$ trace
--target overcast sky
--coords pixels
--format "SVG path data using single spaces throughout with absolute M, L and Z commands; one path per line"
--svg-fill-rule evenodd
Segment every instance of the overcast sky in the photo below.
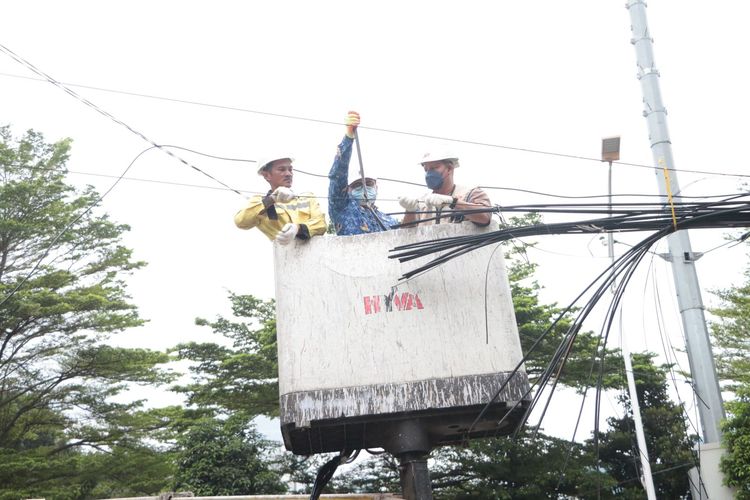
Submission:
M 629 15 L 623 0 L 411 2 L 51 1 L 4 2 L 0 25 L 0 43 L 155 143 L 173 145 L 220 157 L 251 160 L 282 147 L 296 158 L 295 189 L 315 192 L 324 207 L 328 181 L 299 171 L 326 176 L 342 133 L 345 113 L 352 108 L 362 115 L 360 135 L 365 172 L 371 176 L 423 183 L 418 159 L 424 151 L 447 146 L 462 159 L 456 182 L 575 196 L 607 193 L 607 167 L 599 161 L 602 136 L 622 136 L 621 162 L 653 166 L 631 39 Z M 194 318 L 227 314 L 227 291 L 273 298 L 272 246 L 260 232 L 236 229 L 231 218 L 245 198 L 156 149 L 141 156 L 101 206 L 115 220 L 133 226 L 125 241 L 148 266 L 129 280 L 129 291 L 149 325 L 120 336 L 119 344 L 163 349 L 186 340 L 210 341 L 209 331 L 193 326 Z M 698 196 L 737 192 L 750 172 L 744 150 L 750 105 L 746 47 L 750 46 L 747 3 L 723 0 L 711 2 L 651 0 L 647 12 L 677 168 L 711 173 L 679 173 L 684 195 Z M 73 137 L 70 182 L 104 191 L 150 143 L 45 81 L 0 51 L 0 124 L 10 124 L 17 135 L 32 127 L 51 141 Z M 529 255 L 538 265 L 545 300 L 567 304 L 608 264 L 607 250 L 598 236 L 544 237 Z M 654 315 L 655 289 L 664 302 L 666 329 L 675 342 L 681 339 L 670 269 L 656 257 L 632 289 L 624 306 L 628 317 L 647 318 Z M 747 263 L 742 246 L 711 251 L 697 265 L 706 303 L 716 303 L 708 291 L 738 283 Z M 180 157 L 225 184 L 249 194 L 267 190 L 253 163 L 224 161 L 174 149 Z M 658 194 L 652 169 L 614 164 L 614 194 Z M 421 195 L 425 188 L 381 180 L 379 208 L 398 212 L 397 195 Z M 655 326 L 648 318 L 632 325 L 633 350 L 663 351 Z M 558 203 L 565 200 L 496 188 L 488 191 L 495 204 Z M 724 231 L 691 232 L 694 251 L 707 251 L 725 242 Z M 632 244 L 640 237 L 617 235 L 617 240 Z

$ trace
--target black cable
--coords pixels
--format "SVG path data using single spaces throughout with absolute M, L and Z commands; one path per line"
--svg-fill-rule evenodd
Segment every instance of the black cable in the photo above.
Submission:
M 622 271 L 629 271 L 631 276 L 646 251 L 658 238 L 651 237 L 652 242 L 645 241 L 630 250 L 631 257 L 621 256 L 619 260 L 625 259 L 629 261 L 627 265 L 615 270 L 616 262 L 611 263 L 612 273 L 601 273 L 596 281 L 606 274 L 607 276 L 595 295 L 586 305 L 581 312 L 588 308 L 592 308 L 601 297 L 605 295 L 607 289 Z M 592 355 L 591 363 L 589 371 L 589 380 L 599 359 L 600 373 L 602 374 L 606 351 L 606 339 L 608 335 L 623 292 L 629 277 L 620 281 L 620 285 L 615 292 L 615 297 L 609 306 L 608 315 L 602 326 L 602 333 Z M 586 398 L 591 385 L 587 385 L 584 391 L 573 436 L 570 441 L 567 455 L 558 480 L 557 489 L 562 483 L 570 458 L 583 411 Z M 602 386 L 600 374 L 596 386 L 597 391 L 596 414 L 595 421 L 597 425 L 594 432 L 595 438 L 596 455 L 598 456 L 598 432 L 599 410 L 601 403 L 600 395 Z M 576 323 L 582 324 L 582 318 L 580 314 L 570 329 L 574 329 Z M 551 390 L 547 402 L 547 407 L 554 393 L 555 384 Z M 554 365 L 553 361 L 547 371 L 549 373 Z M 546 407 L 540 419 L 540 423 L 544 418 Z M 638 257 L 634 261 L 632 257 Z M 565 344 L 565 338 L 561 344 Z
M 607 339 L 618 307 L 625 289 L 638 265 L 655 242 L 674 231 L 674 227 L 668 224 L 671 217 L 660 217 L 660 229 L 636 245 L 610 265 L 587 289 L 603 277 L 606 277 L 594 295 L 583 308 L 563 339 L 547 369 L 538 379 L 540 387 L 531 403 L 527 408 L 514 433 L 515 437 L 537 403 L 544 387 L 557 367 L 559 374 L 570 351 L 569 349 L 583 322 L 596 303 L 604 294 L 614 280 L 623 275 L 616 290 L 616 295 L 610 305 L 600 338 L 604 341 L 594 352 L 600 352 L 600 368 L 596 385 L 597 389 L 595 440 L 598 455 L 598 427 L 603 373 Z M 681 211 L 680 226 L 685 227 L 687 221 L 698 221 L 702 223 L 711 218 L 715 223 L 720 217 L 733 216 L 749 212 L 746 204 L 726 203 L 732 200 L 720 202 L 692 205 Z M 425 254 L 445 250 L 442 244 L 460 248 L 453 253 L 458 254 L 462 251 L 459 245 L 472 242 L 475 248 L 484 246 L 481 238 L 471 237 L 455 237 L 404 246 L 418 249 L 426 247 Z M 535 342 L 511 374 L 511 378 L 542 340 L 571 308 L 571 304 Z M 507 380 L 485 406 L 466 432 L 467 437 L 476 424 L 480 421 L 492 403 L 499 395 L 507 384 Z M 555 233 L 549 227 L 527 226 L 535 229 L 537 234 Z M 750 218 L 730 219 L 734 223 L 750 224 Z M 505 230 L 507 239 L 518 236 L 512 232 L 518 230 Z M 574 223 L 571 227 L 590 226 L 591 220 L 583 223 Z M 713 211 L 707 211 L 711 204 L 715 207 Z M 494 237 L 493 242 L 500 241 Z M 577 302 L 582 293 L 573 303 Z
M 550 234 L 580 234 L 612 231 L 623 232 L 650 231 L 659 231 L 666 226 L 671 226 L 670 232 L 681 229 L 750 227 L 750 203 L 738 201 L 733 203 L 725 200 L 712 203 L 675 205 L 675 211 L 677 218 L 673 220 L 672 213 L 660 207 L 648 210 L 637 210 L 617 216 L 562 223 L 542 224 L 509 229 L 503 229 L 489 233 L 454 237 L 425 242 L 419 242 L 400 246 L 392 249 L 389 258 L 397 258 L 400 262 L 405 262 L 439 252 L 446 252 L 423 265 L 403 274 L 402 280 L 430 269 L 460 255 L 487 245 L 508 240 L 512 238 L 535 236 Z M 673 227 L 676 219 L 678 228 Z
M 255 110 L 233 106 L 215 104 L 139 93 L 78 84 L 57 82 L 68 87 L 76 87 L 99 91 L 178 103 L 261 115 L 323 124 L 341 126 L 341 122 L 337 121 L 325 120 L 286 114 Z M 597 158 L 519 147 L 432 135 L 384 128 L 368 127 L 361 125 L 357 127 L 362 129 L 415 137 L 502 149 L 574 159 L 597 162 L 601 164 L 601 158 Z M 746 174 L 738 174 L 688 169 L 680 169 L 678 172 L 742 178 L 750 177 Z M 633 163 L 615 161 L 611 164 L 663 171 L 678 171 L 674 168 L 669 168 Z M 0 73 L 3 76 L 41 81 L 50 81 L 46 78 L 35 78 L 4 73 Z M 0 49 L 25 66 L 20 57 L 0 44 Z M 35 70 L 38 75 L 43 76 Z
M 691 466 L 696 465 L 691 462 L 686 462 L 684 463 L 675 465 L 667 468 L 652 472 L 652 476 L 661 474 L 669 472 L 674 470 Z M 633 478 L 625 480 L 618 482 L 615 487 L 642 480 L 640 477 L 633 477 Z M 578 497 L 586 498 L 585 497 L 590 494 L 592 494 L 597 490 L 590 490 L 586 491 L 577 493 Z
M 122 180 L 135 181 L 204 189 L 232 191 L 244 195 L 265 194 L 265 192 L 236 189 L 222 183 L 222 187 L 193 184 L 142 178 L 122 177 Z M 488 186 L 479 186 L 483 189 L 493 189 L 522 192 L 564 199 L 592 199 L 608 197 L 610 195 L 587 195 L 575 196 L 546 193 L 517 188 L 508 188 Z M 548 212 L 570 213 L 564 209 L 565 205 L 551 205 L 540 204 L 536 205 L 514 205 L 498 208 L 510 212 L 540 211 L 545 207 L 549 208 Z M 163 148 L 178 149 L 202 156 L 224 161 L 248 163 L 257 163 L 257 160 L 241 158 L 234 158 L 206 153 L 185 147 L 174 145 L 159 145 Z M 642 197 L 663 199 L 664 195 L 654 194 L 613 194 L 612 197 L 622 197 L 633 198 Z M 73 174 L 107 178 L 118 178 L 118 176 L 98 173 L 72 170 L 66 172 Z M 720 194 L 718 195 L 686 196 L 680 196 L 681 199 L 694 199 L 725 198 L 733 194 Z M 402 184 L 424 187 L 423 184 L 396 179 L 379 177 L 377 181 L 385 181 Z M 314 177 L 328 178 L 327 174 L 318 174 L 297 168 L 294 168 L 295 172 Z M 50 168 L 39 166 L 26 166 L 25 168 L 40 170 L 51 170 Z M 435 219 L 424 219 L 401 227 L 411 226 L 420 222 L 426 222 Z M 388 215 L 400 215 L 408 212 L 389 212 Z M 382 201 L 398 201 L 395 199 L 390 199 L 378 198 Z M 319 199 L 327 199 L 327 196 L 314 196 Z M 562 207 L 556 211 L 551 207 Z
M 315 479 L 309 500 L 318 500 L 323 490 L 335 473 L 338 467 L 343 463 L 349 463 L 355 459 L 358 455 L 360 450 L 356 450 L 351 452 L 344 450 L 321 466 Z
M 467 429 L 465 435 L 468 440 L 468 436 L 476 425 L 484 416 L 494 402 L 499 396 L 510 381 L 525 363 L 529 360 L 531 355 L 543 340 L 553 331 L 555 327 L 572 309 L 575 303 L 593 284 L 586 288 L 571 304 L 567 306 L 534 342 L 527 352 L 517 364 L 511 372 L 507 379 L 503 382 L 490 399 L 484 406 L 478 415 Z M 520 400 L 525 398 L 531 389 L 528 390 Z M 516 405 L 521 404 L 519 401 Z
M 597 291 L 595 295 L 583 308 L 571 328 L 577 331 L 576 324 L 581 325 L 588 314 L 584 310 L 591 309 L 605 293 L 619 274 L 626 271 L 626 277 L 621 281 L 615 293 L 615 297 L 610 304 L 607 316 L 604 322 L 598 344 L 594 350 L 589 376 L 593 371 L 598 356 L 600 369 L 596 385 L 597 395 L 595 407 L 596 411 L 594 436 L 596 453 L 598 458 L 598 434 L 599 410 L 601 403 L 602 374 L 606 357 L 606 343 L 622 294 L 633 272 L 649 247 L 659 239 L 652 236 L 630 251 L 633 258 L 627 258 L 627 265 L 623 266 L 609 274 Z M 536 428 L 539 429 L 547 408 L 552 397 L 562 368 L 562 363 L 558 375 L 547 399 L 547 403 Z M 558 488 L 562 481 L 571 454 L 575 436 L 571 440 L 568 452 L 558 483 Z M 553 369 L 556 365 L 558 359 L 557 352 L 545 371 L 545 375 L 551 374 Z M 579 424 L 586 395 L 590 386 L 587 386 L 579 412 L 579 416 L 576 425 L 576 433 Z M 538 399 L 536 396 L 531 406 L 523 417 L 529 416 Z M 561 347 L 572 342 L 567 335 L 561 343 Z M 514 434 L 514 439 L 521 426 L 519 425 Z M 524 423 L 526 419 L 522 419 L 520 423 Z M 541 394 L 541 388 L 537 395 Z M 612 266 L 617 265 L 614 261 Z
M 589 300 L 567 332 L 547 368 L 523 396 L 521 401 L 530 393 L 535 385 L 539 384 L 540 388 L 537 392 L 521 418 L 513 434 L 513 439 L 517 438 L 519 431 L 525 423 L 539 400 L 544 388 L 551 377 L 555 367 L 559 365 L 558 374 L 562 369 L 567 356 L 561 357 L 564 352 L 570 353 L 570 347 L 581 328 L 584 321 L 595 304 L 610 285 L 609 281 L 619 274 L 614 272 L 608 273 L 611 268 L 621 265 L 624 259 L 615 262 L 595 279 L 567 308 L 562 311 L 554 321 L 534 343 L 507 379 L 488 402 L 466 431 L 466 439 L 474 427 L 482 418 L 491 405 L 519 369 L 527 360 L 540 343 L 568 313 L 579 299 L 604 275 L 609 277 L 598 289 L 594 299 Z M 520 399 L 503 417 L 501 423 L 520 403 Z M 592 358 L 592 369 L 594 362 L 595 358 Z
M 671 340 L 665 331 L 664 324 L 664 316 L 662 313 L 661 299 L 652 266 L 650 273 L 652 277 L 653 290 L 655 301 L 655 310 L 657 318 L 657 329 L 658 329 L 663 351 L 668 363 L 670 377 L 674 388 L 678 403 L 687 422 L 695 434 L 700 434 L 699 430 L 696 426 L 688 412 L 687 409 L 678 389 L 677 377 L 674 368 L 675 364 L 681 372 L 685 371 L 680 364 L 679 360 L 675 353 L 676 349 L 672 344 Z
M 653 197 L 664 198 L 664 195 L 658 194 L 625 193 L 615 194 L 587 195 L 562 195 L 554 194 L 519 188 L 514 188 L 495 186 L 478 186 L 479 188 L 487 190 L 499 190 L 517 192 L 564 199 L 588 199 L 616 197 Z M 700 196 L 675 195 L 675 197 L 684 198 L 686 199 L 711 197 L 722 198 L 730 196 L 733 194 L 721 194 L 723 195 Z M 405 182 L 403 181 L 395 181 L 398 182 Z
M 246 163 L 257 163 L 257 160 L 240 158 L 233 158 L 210 154 L 198 151 L 188 148 L 180 146 L 164 144 L 160 146 L 164 148 L 178 149 L 202 156 L 220 160 L 225 161 L 239 162 Z
M 436 214 L 435 216 L 426 218 L 416 219 L 412 221 L 395 225 L 393 229 L 407 228 L 428 222 L 436 221 L 442 219 L 446 220 L 453 216 L 461 215 L 462 216 L 486 213 L 497 213 L 499 209 L 496 205 L 496 207 L 475 208 L 467 209 L 430 210 L 406 212 L 396 211 L 398 212 L 389 212 L 388 215 L 395 216 L 393 215 L 414 214 L 419 215 L 432 214 Z
M 62 229 L 52 240 L 37 261 L 33 267 L 26 275 L 0 302 L 0 308 L 16 294 L 21 287 L 29 280 L 38 269 L 42 262 L 47 256 L 53 247 L 59 240 L 71 227 L 77 223 L 106 197 L 115 187 L 138 159 L 144 154 L 157 146 L 152 146 L 143 150 L 135 157 L 111 186 L 82 212 Z
M 603 327 L 603 343 L 600 357 L 600 368 L 597 383 L 597 396 L 595 426 L 595 446 L 598 454 L 598 437 L 599 409 L 601 405 L 601 394 L 604 357 L 606 350 L 606 342 L 617 310 L 627 284 L 632 277 L 635 269 L 646 254 L 647 250 L 657 241 L 664 236 L 672 232 L 672 228 L 667 226 L 634 247 L 628 252 L 632 254 L 631 264 L 625 269 L 626 273 L 617 288 L 615 297 L 610 305 L 606 320 Z M 698 220 L 711 216 L 735 214 L 743 208 L 736 207 L 711 213 L 698 214 L 694 219 Z M 609 282 L 617 273 L 613 272 L 610 278 L 602 285 L 602 291 L 609 286 Z M 551 368 L 555 366 L 555 359 L 549 365 L 547 373 L 551 373 Z M 694 212 L 707 208 L 705 206 L 695 208 Z
M 138 137 L 189 167 L 197 171 L 242 196 L 242 193 L 229 186 L 218 179 L 164 148 L 142 133 L 82 96 L 78 94 L 38 68 L 28 61 L 5 46 L 0 43 L 0 49 L 31 71 L 43 78 L 50 83 L 59 88 L 80 102 L 84 104 L 103 116 L 122 126 Z
M 371 214 L 375 219 L 379 226 L 381 230 L 381 231 L 385 231 L 389 229 L 394 229 L 398 227 L 396 226 L 388 228 L 387 228 L 384 223 L 377 214 L 375 210 L 370 204 L 366 204 L 365 209 L 371 213 Z

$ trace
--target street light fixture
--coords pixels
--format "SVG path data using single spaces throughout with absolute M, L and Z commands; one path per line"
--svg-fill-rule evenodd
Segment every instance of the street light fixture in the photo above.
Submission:
M 602 161 L 606 161 L 610 163 L 610 164 L 614 161 L 618 161 L 620 157 L 619 155 L 620 151 L 620 137 L 618 136 L 616 137 L 602 138 Z
M 630 352 L 626 341 L 623 337 L 621 346 L 626 370 L 626 375 L 636 431 L 636 437 L 643 476 L 642 481 L 648 500 L 656 500 L 655 489 L 653 481 L 640 411 L 640 406 L 638 402 Z M 609 163 L 608 182 L 608 189 L 610 212 L 610 218 L 612 214 L 612 162 L 620 160 L 620 137 L 602 138 L 602 161 Z M 608 232 L 608 247 L 610 260 L 614 266 L 613 233 Z M 622 336 L 622 314 L 620 310 L 620 333 Z M 615 285 L 613 280 L 612 292 L 615 293 Z

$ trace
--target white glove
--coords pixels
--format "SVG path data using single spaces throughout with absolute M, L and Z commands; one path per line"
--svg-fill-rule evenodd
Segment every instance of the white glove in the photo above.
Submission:
M 416 198 L 404 196 L 400 196 L 402 197 L 398 197 L 399 204 L 408 212 L 416 212 L 419 208 L 419 200 Z
M 279 186 L 271 195 L 275 202 L 282 203 L 286 203 L 294 199 L 296 196 L 293 191 L 289 188 L 283 186 Z
M 442 207 L 450 205 L 453 201 L 453 197 L 446 195 L 432 193 L 427 195 L 426 195 L 424 200 L 426 205 L 435 209 L 441 209 Z
M 280 245 L 287 245 L 293 241 L 298 231 L 298 224 L 288 223 L 283 226 L 282 230 L 278 233 L 275 239 Z

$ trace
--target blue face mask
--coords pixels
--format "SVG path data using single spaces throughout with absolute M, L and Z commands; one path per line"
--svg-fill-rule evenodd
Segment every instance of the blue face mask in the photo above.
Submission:
M 365 203 L 365 201 L 370 202 L 374 202 L 376 198 L 377 193 L 377 189 L 372 186 L 366 186 L 364 190 L 361 186 L 351 190 L 351 195 L 355 200 L 361 204 Z M 367 200 L 365 200 L 365 192 L 367 197 Z
M 444 180 L 442 176 L 439 171 L 433 170 L 428 170 L 425 175 L 425 180 L 427 187 L 433 190 L 439 189 L 443 184 Z

